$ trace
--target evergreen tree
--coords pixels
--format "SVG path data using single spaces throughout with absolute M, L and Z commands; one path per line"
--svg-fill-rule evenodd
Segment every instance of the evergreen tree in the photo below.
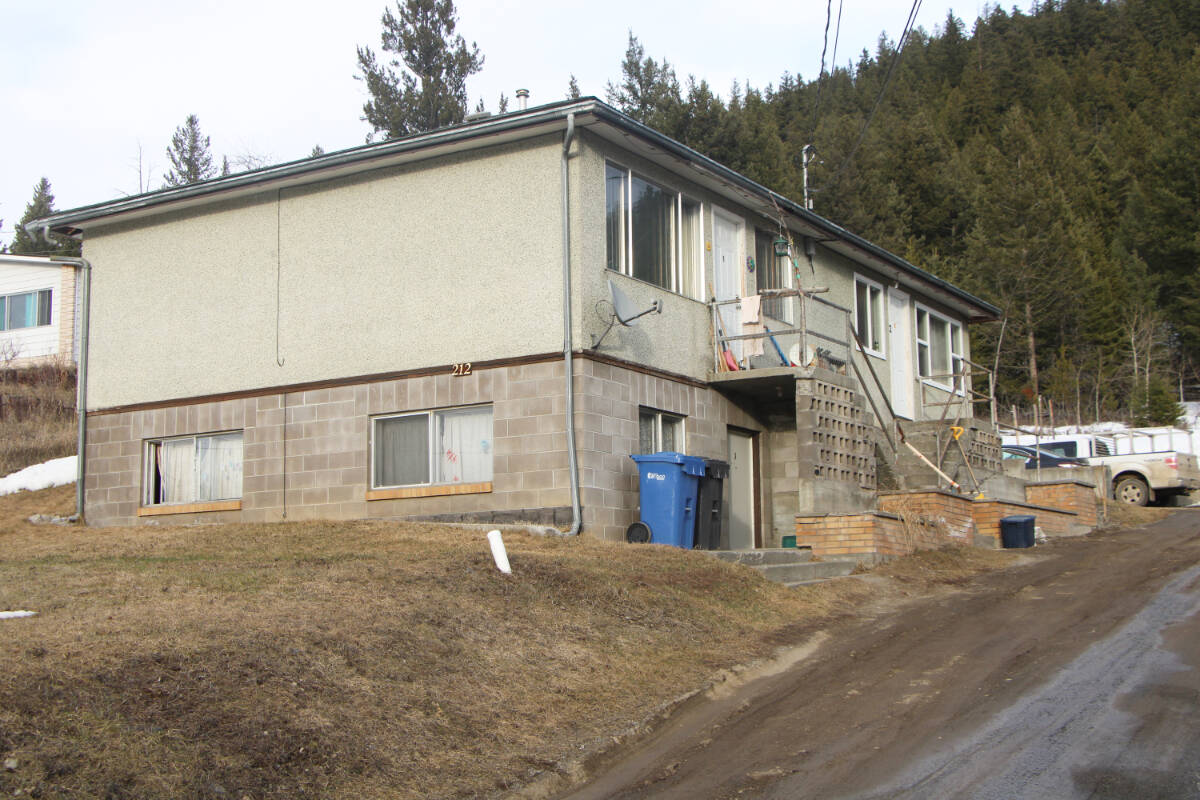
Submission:
M 216 177 L 217 173 L 210 150 L 210 137 L 202 135 L 197 115 L 191 113 L 182 125 L 175 130 L 166 152 L 172 168 L 163 176 L 166 187 L 176 187 L 195 183 Z M 225 161 L 223 174 L 228 174 L 228 165 Z
M 364 106 L 364 118 L 376 133 L 393 138 L 436 129 L 462 122 L 467 112 L 466 79 L 481 70 L 484 59 L 473 42 L 469 48 L 461 35 L 455 34 L 458 19 L 452 0 L 397 0 L 397 17 L 387 8 L 382 16 L 381 50 L 397 56 L 385 64 L 378 61 L 374 52 L 366 47 L 357 48 L 359 67 L 371 98 Z
M 24 227 L 27 223 L 48 216 L 54 212 L 54 197 L 49 180 L 44 177 L 34 186 L 34 194 L 18 224 L 15 235 L 8 252 L 20 255 L 56 255 L 79 256 L 81 252 L 81 243 L 76 240 L 52 234 L 50 244 L 41 238 L 40 231 L 36 239 Z
M 646 57 L 644 48 L 630 30 L 625 58 L 621 66 L 622 78 L 620 85 L 608 83 L 606 89 L 606 99 L 624 113 L 638 121 L 669 135 L 680 117 L 683 105 L 678 81 L 673 68 L 665 59 L 660 64 L 650 57 Z
M 568 88 L 567 99 L 572 100 L 579 99 L 581 96 L 580 90 L 575 76 L 571 73 Z

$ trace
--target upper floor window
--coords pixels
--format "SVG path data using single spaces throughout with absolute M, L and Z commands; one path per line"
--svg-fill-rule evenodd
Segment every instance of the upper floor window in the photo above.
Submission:
M 874 355 L 883 357 L 882 333 L 884 328 L 883 313 L 883 290 L 881 285 L 869 279 L 855 275 L 855 330 L 865 349 Z
M 962 389 L 961 378 L 957 377 L 963 368 L 964 349 L 962 328 L 961 324 L 924 307 L 917 306 L 917 332 L 918 370 L 920 376 L 941 387 L 958 391 Z
M 606 167 L 606 264 L 608 269 L 648 282 L 670 291 L 696 298 L 701 298 L 702 209 L 699 202 L 650 181 L 623 167 L 608 163 Z
M 52 290 L 47 289 L 30 292 L 0 296 L 0 330 L 9 330 L 48 325 L 51 324 L 51 306 Z
M 755 231 L 755 255 L 757 282 L 757 287 L 760 291 L 764 289 L 783 289 L 790 288 L 790 262 L 788 258 L 775 256 L 775 242 L 777 235 L 760 229 Z M 792 304 L 788 298 L 770 298 L 764 300 L 761 307 L 765 315 L 792 324 L 791 310 Z

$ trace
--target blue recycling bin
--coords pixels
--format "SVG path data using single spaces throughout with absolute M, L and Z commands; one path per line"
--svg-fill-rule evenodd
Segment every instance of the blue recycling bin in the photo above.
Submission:
M 641 522 L 648 527 L 651 542 L 691 549 L 694 541 L 699 480 L 705 473 L 705 462 L 703 458 L 683 455 L 677 452 L 658 452 L 660 453 L 630 456 L 638 465 L 640 476 L 639 484 L 640 492 Z

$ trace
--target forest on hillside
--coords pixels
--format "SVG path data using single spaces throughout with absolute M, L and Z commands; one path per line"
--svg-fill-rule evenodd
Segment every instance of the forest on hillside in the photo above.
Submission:
M 785 74 L 776 86 L 735 88 L 723 99 L 700 77 L 679 80 L 667 59 L 651 59 L 631 34 L 620 83 L 610 84 L 607 98 L 627 113 L 788 197 L 801 199 L 803 147 L 814 146 L 808 181 L 815 212 L 998 305 L 1006 321 L 973 328 L 974 359 L 990 367 L 996 362 L 1001 408 L 1054 404 L 1058 424 L 1116 416 L 1142 424 L 1174 422 L 1183 393 L 1200 400 L 1200 7 L 1200 0 L 1060 0 L 1023 11 L 989 7 L 970 29 L 951 14 L 932 35 L 916 28 L 898 43 L 881 38 L 875 53 L 864 51 L 852 68 L 836 67 L 809 82 Z

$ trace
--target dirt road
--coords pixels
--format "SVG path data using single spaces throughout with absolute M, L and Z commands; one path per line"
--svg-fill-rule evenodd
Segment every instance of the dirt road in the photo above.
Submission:
M 1200 511 L 1182 511 L 1149 527 L 1056 542 L 1034 549 L 1028 563 L 973 579 L 963 592 L 921 600 L 894 611 L 832 627 L 794 667 L 683 709 L 650 738 L 594 767 L 591 781 L 567 796 L 571 798 L 997 798 L 1200 798 Z

